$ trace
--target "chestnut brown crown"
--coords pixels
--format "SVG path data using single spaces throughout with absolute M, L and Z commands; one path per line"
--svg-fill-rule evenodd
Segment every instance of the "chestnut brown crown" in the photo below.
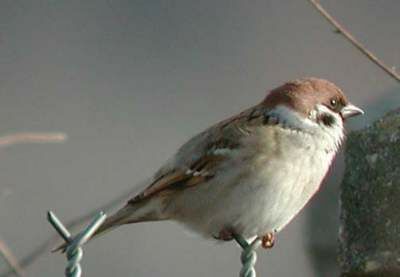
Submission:
M 262 103 L 264 106 L 273 108 L 279 105 L 284 105 L 291 108 L 301 114 L 306 116 L 319 105 L 323 105 L 327 107 L 331 110 L 341 115 L 344 120 L 347 117 L 362 114 L 362 110 L 351 104 L 349 102 L 341 89 L 331 82 L 323 79 L 313 78 L 305 78 L 288 82 L 272 90 L 265 98 Z M 352 109 L 351 114 L 348 112 L 345 117 L 342 113 L 348 106 Z

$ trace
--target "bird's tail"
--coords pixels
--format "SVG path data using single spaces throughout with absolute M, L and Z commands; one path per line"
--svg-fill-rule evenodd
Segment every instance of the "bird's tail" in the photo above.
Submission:
M 107 233 L 117 227 L 124 224 L 141 222 L 150 221 L 161 220 L 161 217 L 155 216 L 156 214 L 151 206 L 148 201 L 142 201 L 134 204 L 129 203 L 119 210 L 114 214 L 106 219 L 102 225 L 98 228 L 90 239 L 91 240 Z M 66 242 L 52 250 L 52 252 L 56 252 L 60 251 L 65 252 L 67 246 Z

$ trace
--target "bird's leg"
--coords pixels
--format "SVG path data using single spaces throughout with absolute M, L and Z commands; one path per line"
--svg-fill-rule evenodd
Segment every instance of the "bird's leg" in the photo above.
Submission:
M 229 241 L 233 239 L 233 233 L 232 229 L 228 228 L 224 228 L 222 229 L 221 229 L 218 235 L 214 236 L 215 239 L 226 241 Z
M 262 244 L 261 244 L 264 249 L 269 249 L 273 247 L 275 243 L 275 237 L 273 232 L 269 232 L 261 238 L 262 240 Z

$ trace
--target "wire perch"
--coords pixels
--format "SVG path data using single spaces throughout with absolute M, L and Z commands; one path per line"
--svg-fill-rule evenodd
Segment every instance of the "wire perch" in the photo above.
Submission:
M 74 237 L 72 237 L 70 233 L 52 211 L 49 211 L 47 215 L 48 216 L 48 220 L 58 233 L 65 241 L 67 243 L 66 252 L 68 263 L 65 272 L 65 277 L 80 277 L 82 273 L 80 264 L 83 254 L 82 247 L 90 238 L 93 234 L 101 225 L 105 220 L 107 216 L 104 212 L 100 212 L 86 228 Z M 262 243 L 260 238 L 256 238 L 249 244 L 241 235 L 234 234 L 233 237 L 243 250 L 241 256 L 242 268 L 240 272 L 240 277 L 256 277 L 256 272 L 254 268 L 257 259 L 257 255 L 255 251 Z
M 68 264 L 65 271 L 65 277 L 80 277 L 82 272 L 81 267 L 79 263 L 83 256 L 82 245 L 86 243 L 98 228 L 99 228 L 106 218 L 106 213 L 100 212 L 93 220 L 83 231 L 79 233 L 73 238 L 67 229 L 55 215 L 51 210 L 47 213 L 48 220 L 58 233 L 65 241 L 68 244 L 66 250 L 66 255 L 68 260 Z
M 237 243 L 241 246 L 243 250 L 241 256 L 242 268 L 240 272 L 240 277 L 256 277 L 256 272 L 254 268 L 257 259 L 257 255 L 255 251 L 261 244 L 261 240 L 260 238 L 256 238 L 249 244 L 242 236 L 235 234 L 233 236 Z

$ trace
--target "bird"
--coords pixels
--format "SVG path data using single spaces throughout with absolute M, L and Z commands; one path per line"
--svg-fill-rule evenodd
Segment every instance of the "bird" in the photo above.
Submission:
M 229 118 L 215 124 L 191 138 L 179 148 L 176 152 L 154 175 L 146 188 L 127 202 L 125 206 L 107 219 L 94 235 L 96 237 L 122 225 L 142 222 L 171 220 L 182 224 L 189 229 L 205 238 L 228 241 L 239 235 L 246 239 L 257 237 L 262 239 L 262 246 L 269 249 L 274 245 L 275 237 L 303 208 L 319 189 L 345 137 L 344 123 L 347 119 L 364 113 L 362 109 L 350 103 L 341 89 L 331 82 L 323 79 L 309 77 L 286 82 L 268 92 L 261 102 Z M 65 249 L 65 244 L 55 250 Z

